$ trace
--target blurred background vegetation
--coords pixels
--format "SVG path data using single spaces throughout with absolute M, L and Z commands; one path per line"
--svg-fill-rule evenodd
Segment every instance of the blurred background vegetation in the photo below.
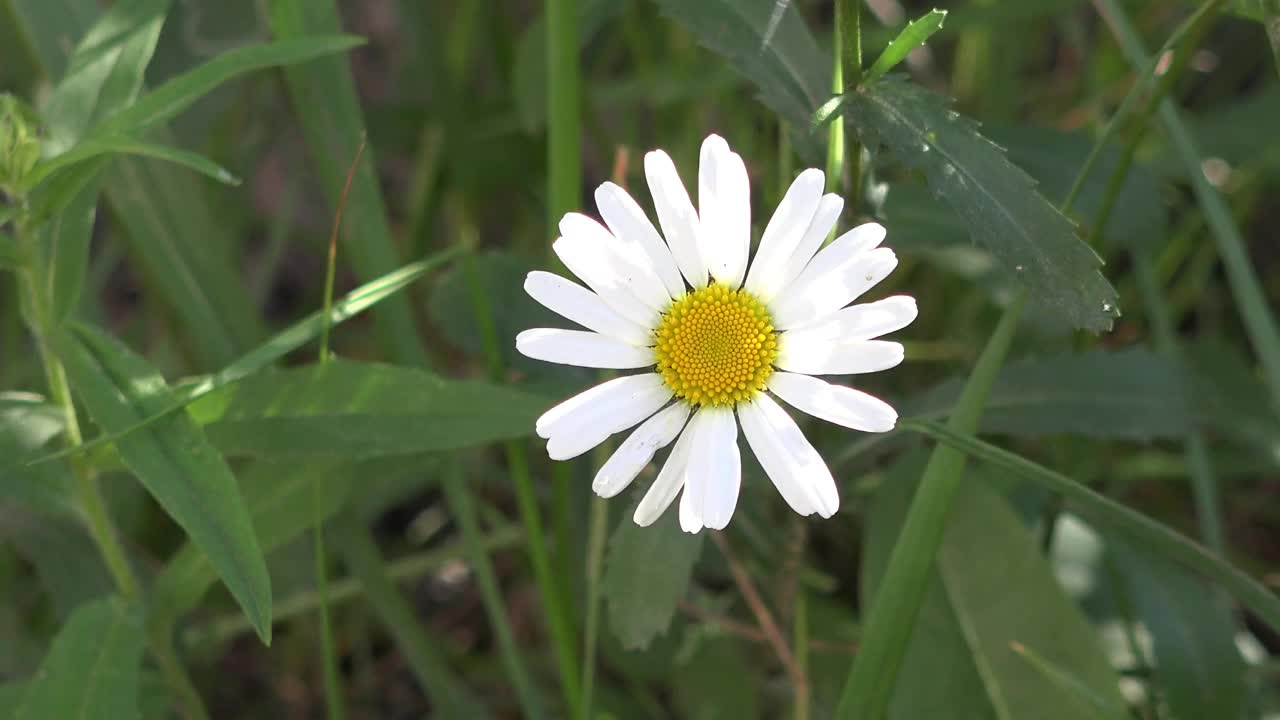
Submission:
M 304 374 L 260 374 L 190 407 L 235 472 L 270 569 L 275 634 L 268 648 L 222 587 L 190 546 L 108 443 L 87 452 L 134 569 L 148 583 L 185 560 L 199 578 L 174 581 L 192 593 L 166 628 L 212 718 L 334 717 L 335 691 L 350 718 L 570 716 L 589 689 L 593 718 L 831 717 L 860 639 L 860 623 L 919 476 L 925 443 L 909 433 L 865 437 L 815 423 L 808 428 L 840 479 L 842 510 L 829 522 L 791 516 L 757 468 L 749 466 L 737 517 L 722 537 L 684 537 L 666 520 L 646 533 L 629 525 L 633 495 L 602 504 L 587 489 L 597 458 L 555 468 L 526 436 L 539 409 L 591 381 L 591 374 L 534 363 L 514 353 L 516 331 L 555 322 L 520 290 L 527 270 L 549 268 L 554 219 L 569 209 L 594 213 L 590 191 L 612 178 L 649 206 L 640 164 L 644 150 L 665 147 L 689 182 L 705 135 L 721 133 L 748 162 L 757 233 L 799 168 L 825 165 L 827 133 L 799 126 L 760 103 L 760 83 L 705 46 L 762 53 L 734 35 L 732 0 L 341 0 L 179 0 L 168 2 L 142 92 L 234 49 L 276 38 L 345 31 L 368 41 L 351 51 L 245 75 L 221 85 L 147 136 L 210 158 L 243 182 L 228 185 L 153 158 L 115 156 L 59 221 L 88 223 L 89 254 L 71 314 L 114 335 L 178 387 L 220 370 L 324 305 L 329 233 L 347 172 L 367 131 L 367 145 L 351 186 L 337 255 L 335 295 L 453 247 L 470 251 L 333 331 L 334 366 L 321 386 Z M 1280 424 L 1207 213 L 1159 116 L 1139 110 L 1124 122 L 1074 204 L 1082 235 L 1103 258 L 1122 313 L 1108 333 L 1075 333 L 1051 308 L 1031 307 L 983 415 L 982 430 L 1000 443 L 1196 539 L 1274 587 L 1280 552 Z M 1121 687 L 1124 717 L 1188 719 L 1280 716 L 1278 633 L 1150 548 L 1098 530 L 1055 496 L 989 464 L 974 465 L 964 481 L 991 480 L 1010 501 L 963 488 L 892 704 L 894 718 L 1102 717 L 1096 683 Z M 1080 0 L 969 1 L 950 8 L 945 27 L 898 69 L 956 102 L 1055 205 L 1063 199 L 1098 133 L 1139 77 L 1096 5 Z M 849 198 L 841 228 L 878 218 L 903 264 L 875 293 L 917 297 L 921 317 L 902 334 L 908 362 L 861 385 L 912 418 L 945 418 L 1016 283 L 922 179 L 871 154 L 864 187 L 833 179 Z M 1169 90 L 1204 157 L 1199 172 L 1226 201 L 1271 316 L 1280 305 L 1280 62 L 1276 5 L 1238 1 L 1207 22 Z M 11 711 L 76 607 L 111 593 L 112 577 L 78 520 L 24 506 L 16 479 L 0 474 L 0 682 L 0 714 Z M 46 129 L 84 109 L 50 101 L 74 50 L 111 4 L 93 0 L 0 0 L 0 86 L 39 109 Z M 0 390 L 48 395 L 45 373 L 21 312 L 17 274 L 0 274 Z M 413 403 L 441 402 L 436 388 L 394 373 L 426 373 L 519 388 L 517 395 L 458 395 L 489 428 L 453 445 L 424 438 L 467 419 L 420 419 Z M 3 395 L 4 453 L 55 451 L 29 395 Z M 1139 0 L 1122 4 L 1149 48 L 1157 49 L 1197 7 L 1187 1 Z M 861 23 L 868 61 L 929 3 L 867 0 Z M 137 680 L 142 717 L 169 717 L 183 692 L 161 657 L 149 655 Z M 803 19 L 828 62 L 833 62 L 833 2 L 742 2 Z M 288 392 L 329 425 L 254 425 Z M 311 345 L 285 354 L 279 368 L 312 364 Z M 316 610 L 327 599 L 333 646 L 327 649 Z M 383 387 L 369 382 L 366 363 L 390 363 Z M 1114 190 L 1107 180 L 1131 149 L 1132 167 Z M 327 543 L 307 532 L 319 516 Z M 1046 657 L 1010 651 L 1021 642 Z

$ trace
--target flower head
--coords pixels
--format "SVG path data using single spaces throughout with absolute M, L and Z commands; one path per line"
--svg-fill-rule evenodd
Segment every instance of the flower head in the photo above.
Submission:
M 866 304 L 849 305 L 897 267 L 896 255 L 880 245 L 886 230 L 875 222 L 856 227 L 822 248 L 843 207 L 840 196 L 823 193 L 824 173 L 812 168 L 797 176 L 767 224 L 750 267 L 750 199 L 746 166 L 721 137 L 710 135 L 701 147 L 696 211 L 668 155 L 659 149 L 645 155 L 645 170 L 662 231 L 661 235 L 626 191 L 611 182 L 601 185 L 594 196 L 604 224 L 576 212 L 563 217 L 553 250 L 587 288 L 545 271 L 530 273 L 524 287 L 533 299 L 588 330 L 531 329 L 517 336 L 517 350 L 534 359 L 593 368 L 651 370 L 606 381 L 552 408 L 536 422 L 552 459 L 565 460 L 589 451 L 612 435 L 637 426 L 596 474 L 592 489 L 604 498 L 624 490 L 663 447 L 675 443 L 659 474 L 635 510 L 635 523 L 651 525 L 680 494 L 680 523 L 687 532 L 725 528 L 736 507 L 741 479 L 738 428 L 785 501 L 799 514 L 831 517 L 840 505 L 835 482 L 826 464 L 774 396 L 810 415 L 862 432 L 883 432 L 894 428 L 898 415 L 888 404 L 866 393 L 813 377 L 873 372 L 896 366 L 904 358 L 901 344 L 874 339 L 910 324 L 918 312 L 912 297 L 896 296 Z

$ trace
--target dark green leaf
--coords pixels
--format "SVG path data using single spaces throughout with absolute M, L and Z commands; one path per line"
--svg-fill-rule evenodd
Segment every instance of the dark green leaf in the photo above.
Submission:
M 199 428 L 184 414 L 172 414 L 116 441 L 121 457 L 157 501 L 204 552 L 265 642 L 270 639 L 271 593 L 269 577 L 249 517 L 233 477 L 223 458 L 208 442 Z M 174 397 L 161 376 L 141 358 L 109 336 L 87 327 L 54 335 L 53 343 L 66 368 L 73 388 L 97 424 L 106 432 L 120 431 L 174 404 Z
M 760 88 L 762 101 L 797 128 L 807 128 L 815 111 L 831 95 L 831 61 L 818 47 L 793 3 L 770 0 L 655 0 L 663 13 L 684 27 L 704 46 L 725 57 L 733 68 Z
M 0 718 L 13 718 L 22 704 L 29 682 L 8 682 L 0 685 Z
M 138 717 L 138 679 L 143 647 L 140 625 L 120 600 L 109 599 L 82 606 L 58 632 L 37 676 L 28 683 L 24 699 L 15 716 L 15 720 L 132 720 Z
M 1076 326 L 1096 331 L 1107 330 L 1118 313 L 1115 292 L 1098 271 L 1102 260 L 1076 236 L 1073 224 L 1036 191 L 1034 181 L 1005 158 L 1001 149 L 979 134 L 974 124 L 948 109 L 945 99 L 895 76 L 891 76 L 846 97 L 843 110 L 870 146 L 884 148 L 902 163 L 924 171 L 932 188 L 955 208 L 969 229 L 970 236 L 993 255 L 1005 269 L 1027 287 L 1033 300 L 1056 311 Z
M 341 35 L 296 38 L 233 49 L 220 54 L 208 62 L 170 80 L 140 98 L 129 107 L 111 116 L 92 130 L 94 136 L 136 134 L 168 121 L 205 95 L 224 83 L 243 74 L 267 68 L 292 65 L 323 56 L 344 52 L 364 43 L 363 38 Z
M 754 653 L 745 640 L 733 637 L 702 638 L 697 648 L 685 661 L 672 670 L 674 702 L 680 718 L 691 720 L 749 720 L 762 717 L 762 687 L 758 664 L 751 662 Z
M 331 205 L 336 206 L 344 188 L 346 175 L 367 127 L 346 57 L 327 57 L 286 68 L 285 77 L 298 120 L 305 134 L 311 157 Z M 376 173 L 375 150 L 368 146 L 351 182 L 344 218 L 342 235 L 345 255 L 361 279 L 368 282 L 395 269 L 401 261 Z M 271 29 L 280 44 L 318 42 L 324 34 L 340 32 L 341 24 L 334 0 L 275 0 L 268 5 Z M 419 337 L 408 298 L 396 296 L 373 312 L 387 357 L 401 364 L 427 365 L 427 359 Z
M 1155 680 L 1175 720 L 1195 720 L 1202 718 L 1237 720 L 1244 717 L 1247 667 L 1235 643 L 1237 628 L 1224 596 L 1163 558 L 1154 555 L 1140 545 L 1117 538 L 1108 538 L 1107 551 L 1124 583 L 1124 593 L 1151 637 L 1155 662 Z
M 891 706 L 892 718 L 956 717 L 1010 720 L 1027 717 L 1095 719 L 1097 711 L 1090 703 L 1040 674 L 1013 650 L 1010 643 L 1020 643 L 1067 670 L 1111 706 L 1124 708 L 1117 681 L 1091 627 L 1059 585 L 1031 534 L 999 494 L 975 480 L 956 496 L 931 582 L 912 635 Z M 868 515 L 871 519 L 863 578 L 864 598 L 873 598 L 920 475 L 921 457 L 908 458 L 880 489 Z M 970 468 L 970 478 L 986 469 Z
M 701 552 L 703 534 L 690 535 L 680 530 L 675 512 L 666 512 L 652 526 L 641 528 L 633 522 L 629 513 L 621 519 L 609 543 L 601 591 L 607 604 L 609 625 L 626 649 L 644 649 L 656 637 L 667 631 L 679 602 L 685 595 L 692 576 L 692 570 Z
M 1228 6 L 1232 13 L 1261 22 L 1280 15 L 1280 0 L 1232 0 Z
M 52 516 L 30 512 L 25 508 L 0 501 L 0 537 L 12 544 L 13 548 L 32 565 L 59 618 L 66 618 L 82 603 L 110 594 L 114 586 L 97 549 L 77 516 L 66 515 Z
M 38 396 L 14 393 L 0 394 L 0 464 L 0 504 L 11 503 L 26 511 L 49 517 L 69 517 L 74 515 L 75 506 L 70 497 L 69 468 L 64 462 L 26 466 L 23 462 L 32 457 L 53 438 L 61 434 L 64 424 L 64 416 L 59 409 L 46 403 Z
M 536 417 L 550 405 L 545 399 L 512 389 L 477 381 L 446 380 L 413 368 L 335 361 L 324 365 L 258 374 L 203 398 L 190 406 L 190 413 L 206 427 L 210 441 L 229 455 L 271 457 L 316 455 L 355 458 L 458 449 L 531 434 Z
M 79 165 L 102 156 L 119 155 L 136 155 L 160 159 L 187 167 L 225 184 L 237 185 L 240 181 L 224 168 L 204 156 L 177 148 L 124 137 L 95 137 L 80 143 L 68 151 L 54 158 L 38 163 L 27 180 L 34 186 L 53 174 Z
M 871 83 L 883 76 L 901 62 L 915 49 L 925 44 L 930 37 L 941 29 L 948 11 L 935 9 L 909 23 L 885 49 L 863 76 L 863 83 Z

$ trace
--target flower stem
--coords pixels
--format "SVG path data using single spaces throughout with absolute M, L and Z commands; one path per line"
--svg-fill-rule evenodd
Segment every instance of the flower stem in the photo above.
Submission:
M 834 91 L 838 93 L 844 92 L 846 88 L 856 88 L 862 81 L 861 0 L 836 0 L 836 53 L 838 60 Z M 850 181 L 845 193 L 847 201 L 846 210 L 852 215 L 856 215 L 861 199 L 863 166 L 861 143 L 855 138 L 845 139 L 842 127 L 839 140 L 846 158 L 847 174 Z M 828 160 L 830 167 L 832 155 L 838 151 L 836 147 L 836 132 L 833 128 Z M 840 187 L 845 173 L 838 171 L 835 175 L 835 187 Z M 833 126 L 843 126 L 843 121 L 837 121 Z M 828 182 L 830 188 L 833 181 L 829 175 Z

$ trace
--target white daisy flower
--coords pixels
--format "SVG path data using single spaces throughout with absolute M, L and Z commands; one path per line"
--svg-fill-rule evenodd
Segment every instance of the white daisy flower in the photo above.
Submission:
M 516 348 L 531 359 L 594 368 L 650 370 L 606 381 L 548 410 L 535 424 L 551 458 L 566 461 L 639 424 L 595 475 L 593 491 L 610 498 L 626 488 L 660 449 L 675 441 L 665 464 L 635 511 L 634 521 L 644 527 L 655 521 L 680 494 L 680 524 L 686 532 L 725 528 L 736 508 L 741 479 L 738 428 L 788 506 L 802 515 L 832 516 L 840 506 L 836 483 L 824 461 L 773 396 L 810 415 L 862 432 L 886 432 L 896 425 L 896 410 L 876 397 L 813 376 L 867 373 L 894 367 L 903 360 L 902 344 L 874 339 L 907 326 L 918 315 L 914 299 L 905 295 L 846 307 L 896 268 L 896 254 L 880 246 L 886 230 L 875 222 L 858 226 L 819 251 L 843 207 L 840 196 L 823 193 L 824 173 L 808 168 L 795 179 L 766 227 L 749 270 L 750 200 L 746 165 L 721 137 L 711 134 L 701 147 L 696 211 L 669 156 L 659 149 L 645 155 L 645 170 L 662 231 L 661 235 L 626 191 L 607 181 L 594 194 L 604 224 L 577 212 L 564 216 L 553 249 L 566 266 L 591 289 L 546 272 L 530 272 L 524 288 L 536 301 L 588 330 L 532 329 L 518 334 Z

